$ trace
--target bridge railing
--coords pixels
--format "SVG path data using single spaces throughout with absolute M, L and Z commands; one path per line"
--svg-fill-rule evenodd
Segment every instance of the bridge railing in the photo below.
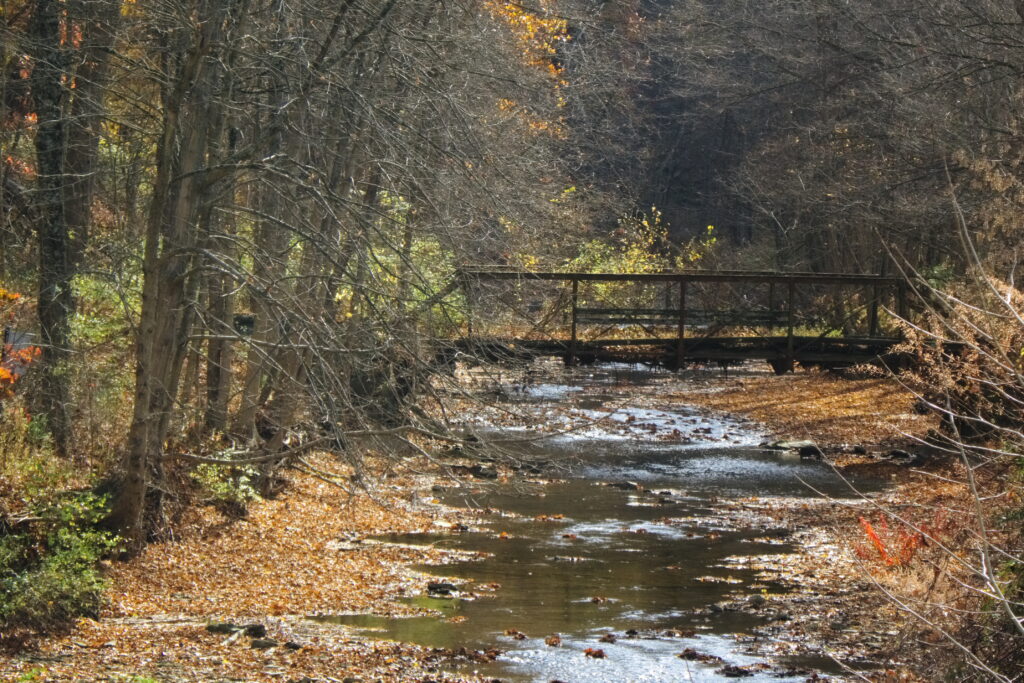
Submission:
M 689 344 L 726 332 L 747 336 L 768 337 L 780 331 L 791 359 L 798 338 L 834 336 L 869 339 L 897 337 L 897 319 L 907 319 L 907 290 L 903 279 L 874 275 L 732 271 L 697 271 L 633 274 L 611 273 L 549 272 L 469 268 L 460 275 L 467 302 L 468 335 L 478 337 L 492 335 L 497 328 L 507 337 L 564 339 L 568 346 L 568 361 L 573 362 L 579 343 L 593 339 L 593 334 L 622 338 L 643 331 L 653 342 L 674 340 L 677 360 L 681 363 Z

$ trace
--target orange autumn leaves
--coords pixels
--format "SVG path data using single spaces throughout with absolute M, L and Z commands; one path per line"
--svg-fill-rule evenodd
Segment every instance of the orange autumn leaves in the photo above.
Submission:
M 567 21 L 552 14 L 549 0 L 542 0 L 533 7 L 528 9 L 516 3 L 491 0 L 485 4 L 491 15 L 506 25 L 519 48 L 524 67 L 541 70 L 550 80 L 556 108 L 562 108 L 566 104 L 561 90 L 569 84 L 564 77 L 564 71 L 557 58 L 560 46 L 571 39 Z M 564 136 L 564 117 L 545 118 L 536 114 L 521 103 L 509 98 L 501 98 L 497 104 L 499 112 L 517 120 L 534 133 L 543 133 L 558 137 Z
M 14 385 L 29 364 L 35 360 L 40 354 L 40 349 L 36 346 L 17 348 L 8 343 L 5 334 L 4 343 L 0 357 L 0 399 L 9 397 L 13 392 Z M 5 323 L 13 321 L 17 307 L 24 302 L 23 295 L 0 286 L 0 321 Z
M 492 15 L 502 20 L 511 30 L 520 47 L 526 64 L 543 69 L 557 79 L 561 78 L 562 70 L 557 64 L 556 56 L 561 43 L 567 42 L 570 38 L 567 20 L 553 15 L 548 0 L 541 0 L 536 5 L 536 9 L 527 9 L 516 3 L 491 0 L 486 6 Z

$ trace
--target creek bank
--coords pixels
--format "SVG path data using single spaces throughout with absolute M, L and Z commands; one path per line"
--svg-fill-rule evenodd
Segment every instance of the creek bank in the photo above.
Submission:
M 100 619 L 81 619 L 67 632 L 10 644 L 8 656 L 0 657 L 0 680 L 94 681 L 129 680 L 141 676 L 163 681 L 229 680 L 268 681 L 386 680 L 391 681 L 464 680 L 441 673 L 455 660 L 475 655 L 356 637 L 343 629 L 309 620 L 307 616 L 328 611 L 374 611 L 395 616 L 423 613 L 402 600 L 425 589 L 423 577 L 405 570 L 411 564 L 441 564 L 463 558 L 465 554 L 441 549 L 395 546 L 371 542 L 372 536 L 399 531 L 428 530 L 452 517 L 443 507 L 425 503 L 420 493 L 434 481 L 387 462 L 376 468 L 370 462 L 367 476 L 375 474 L 382 483 L 372 495 L 355 495 L 308 474 L 291 472 L 289 488 L 276 499 L 253 502 L 245 519 L 228 519 L 212 507 L 194 509 L 176 528 L 176 541 L 152 544 L 138 557 L 126 563 L 108 563 L 105 571 L 112 584 Z M 320 455 L 311 460 L 325 469 L 340 465 L 331 455 Z M 409 461 L 407 468 L 422 469 L 430 463 Z

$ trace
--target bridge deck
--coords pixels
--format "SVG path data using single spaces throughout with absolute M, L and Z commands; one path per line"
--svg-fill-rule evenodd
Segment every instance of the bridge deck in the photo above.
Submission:
M 682 354 L 678 352 L 679 340 L 659 338 L 577 340 L 574 352 L 572 340 L 566 339 L 473 338 L 460 340 L 455 344 L 461 352 L 492 360 L 523 359 L 542 356 L 560 356 L 568 360 L 571 352 L 576 363 L 606 362 L 641 362 L 675 368 L 681 363 L 719 362 L 737 362 L 749 360 L 763 360 L 784 371 L 792 362 L 837 367 L 874 362 L 888 355 L 900 340 L 892 338 L 840 338 L 794 337 L 791 351 L 789 336 L 727 337 L 686 338 Z

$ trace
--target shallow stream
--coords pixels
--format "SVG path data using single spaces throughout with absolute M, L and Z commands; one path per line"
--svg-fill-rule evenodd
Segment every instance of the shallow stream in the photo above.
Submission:
M 468 670 L 502 680 L 621 681 L 724 680 L 742 666 L 747 680 L 805 680 L 810 671 L 835 671 L 835 663 L 823 656 L 769 661 L 746 653 L 754 629 L 787 616 L 764 610 L 723 609 L 721 605 L 745 601 L 755 608 L 787 588 L 764 580 L 744 559 L 792 552 L 787 531 L 763 513 L 773 499 L 851 495 L 850 486 L 821 463 L 757 447 L 765 436 L 749 423 L 684 407 L 658 405 L 656 390 L 642 405 L 610 413 L 639 384 L 659 381 L 659 375 L 616 370 L 583 375 L 574 386 L 542 385 L 520 389 L 514 399 L 517 408 L 574 432 L 512 446 L 523 456 L 563 464 L 558 479 L 541 482 L 447 488 L 437 494 L 441 503 L 486 509 L 481 522 L 460 533 L 415 534 L 381 538 L 388 542 L 432 545 L 488 554 L 484 559 L 439 567 L 418 567 L 427 582 L 440 575 L 453 585 L 410 600 L 443 616 L 392 619 L 363 615 L 343 615 L 330 619 L 372 635 L 434 647 L 502 650 L 503 654 L 492 664 L 473 663 Z M 531 434 L 520 427 L 489 431 L 506 439 Z M 578 419 L 607 417 L 579 428 Z M 872 482 L 856 482 L 862 490 Z

